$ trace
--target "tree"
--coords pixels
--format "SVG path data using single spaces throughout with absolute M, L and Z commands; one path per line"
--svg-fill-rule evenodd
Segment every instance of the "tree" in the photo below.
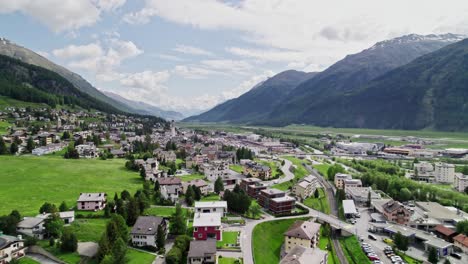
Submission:
M 436 249 L 434 247 L 430 247 L 428 257 L 428 261 L 433 264 L 436 264 L 438 261 L 438 257 Z
M 160 249 L 164 248 L 165 244 L 165 240 L 166 236 L 164 229 L 162 226 L 163 225 L 158 225 L 156 241 L 156 245 L 158 249 Z
M 401 188 L 400 191 L 400 195 L 399 193 L 398 199 L 401 201 L 407 201 L 411 199 L 412 198 L 412 194 L 410 190 L 407 188 Z
M 399 249 L 403 251 L 407 251 L 408 249 L 408 238 L 404 236 L 399 232 L 396 235 L 395 233 L 394 240 L 395 246 Z
M 0 137 L 0 155 L 8 154 L 6 153 L 8 152 L 7 149 L 4 139 L 3 141 L 3 137 Z
M 218 177 L 215 182 L 214 185 L 214 189 L 216 194 L 220 194 L 219 193 L 224 190 L 224 185 L 222 180 L 221 177 Z
M 165 260 L 166 260 L 166 264 L 178 264 L 183 262 L 181 262 L 182 258 L 182 254 L 181 250 L 177 247 L 173 247 L 167 254 Z
M 101 237 L 98 244 L 99 244 L 99 249 L 97 255 L 98 260 L 102 260 L 105 259 L 106 256 L 111 256 L 107 254 L 110 254 L 111 247 L 109 243 L 108 236 L 107 232 L 104 232 Z
M 27 145 L 26 148 L 28 152 L 32 152 L 33 148 L 34 150 L 35 144 L 32 137 L 29 137 L 27 141 Z
M 456 231 L 457 233 L 461 233 L 467 235 L 468 235 L 468 220 L 463 220 L 465 221 L 461 221 L 456 224 Z
M 59 215 L 57 214 L 59 213 L 52 213 L 50 217 L 45 221 L 45 225 L 44 226 L 46 231 L 48 235 L 55 238 L 59 238 L 62 235 L 64 224 L 63 220 L 61 220 Z
M 369 190 L 366 204 L 368 208 L 369 206 L 370 208 L 372 201 L 371 194 L 371 190 Z
M 451 261 L 450 263 L 449 259 L 446 258 L 444 262 L 444 264 L 451 264 Z
M 123 190 L 125 191 L 122 191 L 120 196 L 122 200 L 129 200 L 130 197 L 131 199 L 131 195 L 127 190 Z
M 120 238 L 115 242 L 115 243 L 112 248 L 112 259 L 114 264 L 125 264 L 126 262 L 126 258 L 127 246 L 125 242 Z
M 186 203 L 190 206 L 192 206 L 194 201 L 194 194 L 195 196 L 192 186 L 193 185 L 189 185 L 187 188 L 187 190 L 185 194 L 185 199 Z
M 66 229 L 61 237 L 61 242 L 60 247 L 61 251 L 66 252 L 75 252 L 77 249 L 78 245 L 78 241 L 76 235 L 67 229 L 67 231 Z
M 133 226 L 135 223 L 140 214 L 140 209 L 139 205 L 135 199 L 133 198 L 129 198 L 129 200 L 127 203 L 126 210 L 127 214 L 127 218 L 126 222 L 128 226 Z
M 55 204 L 51 204 L 51 203 L 46 202 L 40 207 L 39 211 L 41 214 L 46 213 L 54 213 L 58 212 L 57 208 L 56 208 Z
M 10 146 L 10 153 L 13 155 L 17 153 L 18 151 L 18 147 L 17 143 L 13 142 Z
M 192 188 L 194 192 L 194 200 L 199 201 L 201 200 L 202 194 L 200 188 L 194 185 L 192 185 Z
M 252 217 L 255 218 L 261 215 L 261 207 L 256 203 L 252 203 L 249 208 L 249 212 Z
M 170 229 L 170 233 L 178 235 L 185 234 L 187 229 L 185 216 L 183 212 L 180 204 L 176 204 L 176 210 L 171 220 Z
M 16 227 L 17 223 L 19 223 L 21 219 L 21 217 L 18 211 L 14 210 L 7 216 L 1 216 L 0 219 L 0 231 L 2 231 L 6 234 L 11 235 L 15 235 L 16 233 Z
M 70 133 L 67 131 L 65 131 L 62 136 L 61 139 L 64 140 L 70 139 Z
M 65 202 L 64 200 L 60 205 L 59 207 L 59 211 L 62 212 L 68 211 L 69 208 L 68 207 Z

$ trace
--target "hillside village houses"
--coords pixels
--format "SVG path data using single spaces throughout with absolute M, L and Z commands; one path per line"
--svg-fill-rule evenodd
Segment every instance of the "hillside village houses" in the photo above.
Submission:
M 78 153 L 80 158 L 97 158 L 99 154 L 98 150 L 94 144 L 92 143 L 88 143 L 86 144 L 82 144 L 75 147 Z
M 161 189 L 160 192 L 164 199 L 171 200 L 172 202 L 176 202 L 179 198 L 179 195 L 182 191 L 182 182 L 180 178 L 176 177 L 165 177 L 161 178 L 157 178 L 156 180 L 159 184 Z
M 229 173 L 229 168 L 228 163 L 227 163 L 223 161 L 211 161 L 213 162 L 203 164 L 201 168 L 200 169 L 204 174 L 206 179 L 210 181 L 216 181 L 217 178 L 227 176 Z
M 214 188 L 213 183 L 209 183 L 201 179 L 196 179 L 186 182 L 182 182 L 182 186 L 184 194 L 187 190 L 189 185 L 190 186 L 195 186 L 200 189 L 201 194 L 203 195 L 207 195 L 212 192 L 214 192 Z
M 14 259 L 16 260 L 22 258 L 26 253 L 26 248 L 24 245 L 24 241 L 21 236 L 11 236 L 0 233 L 0 264 L 5 264 L 9 263 Z
M 105 193 L 81 193 L 77 201 L 77 206 L 78 210 L 95 211 L 103 210 L 105 208 L 107 201 L 107 194 Z
M 302 246 L 308 248 L 315 248 L 318 246 L 320 234 L 320 229 L 321 225 L 317 223 L 310 221 L 297 221 L 284 233 L 285 243 L 284 241 L 285 247 L 285 252 L 288 253 L 296 246 Z
M 44 218 L 34 217 L 26 217 L 21 221 L 17 224 L 17 226 L 16 231 L 21 234 L 39 239 L 44 239 L 45 235 L 45 220 Z
M 344 181 L 347 180 L 352 180 L 352 176 L 348 174 L 341 173 L 337 173 L 335 176 L 334 181 L 335 187 L 338 189 L 344 189 Z
M 454 184 L 455 191 L 456 190 L 460 192 L 466 192 L 466 191 L 468 187 L 468 175 L 465 175 L 461 173 L 455 173 Z
M 247 176 L 252 176 L 250 177 L 258 178 L 263 180 L 267 180 L 271 178 L 272 174 L 272 171 L 270 167 L 254 162 L 249 161 L 251 162 L 245 162 L 243 166 L 243 174 Z
M 319 185 L 318 180 L 315 176 L 311 175 L 309 175 L 301 180 L 295 185 L 293 186 L 292 193 L 297 197 L 303 200 L 313 195 L 316 189 Z
M 424 181 L 430 183 L 454 183 L 455 179 L 455 167 L 453 164 L 449 164 L 440 162 L 433 164 L 429 162 L 423 161 L 418 163 L 414 164 L 414 170 L 413 179 L 420 181 Z
M 281 259 L 280 264 L 324 264 L 328 263 L 328 251 L 322 250 L 318 248 L 311 248 L 300 246 L 296 246 L 290 250 L 288 254 Z
M 188 264 L 215 264 L 217 260 L 216 251 L 217 253 L 216 243 L 216 239 L 208 239 L 206 240 L 196 240 L 190 241 L 189 251 L 188 253 L 187 260 Z
M 131 242 L 133 246 L 140 247 L 150 247 L 157 248 L 156 240 L 157 238 L 158 227 L 161 226 L 165 237 L 167 234 L 167 225 L 166 221 L 162 217 L 150 216 L 139 216 L 137 220 L 132 228 L 130 232 Z
M 222 240 L 222 230 L 221 215 L 218 213 L 195 213 L 193 220 L 193 236 L 195 240 L 200 240 L 215 239 L 219 241 Z
M 224 217 L 227 213 L 227 202 L 225 201 L 208 201 L 206 202 L 195 202 L 195 213 L 217 213 L 222 217 Z

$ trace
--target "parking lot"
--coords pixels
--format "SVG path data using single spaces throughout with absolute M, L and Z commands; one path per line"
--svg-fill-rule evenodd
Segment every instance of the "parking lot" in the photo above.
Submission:
M 382 234 L 377 234 L 368 232 L 369 227 L 370 215 L 368 208 L 356 207 L 360 213 L 360 218 L 356 218 L 356 222 L 354 225 L 355 229 L 354 233 L 359 237 L 362 238 L 364 243 L 368 243 L 372 248 L 373 250 L 383 263 L 388 264 L 392 263 L 390 259 L 385 255 L 384 250 L 388 245 L 383 240 L 389 237 Z M 407 250 L 407 255 L 411 256 L 420 260 L 427 260 L 427 253 L 421 248 L 417 248 L 413 246 L 410 246 L 408 252 Z M 449 261 L 453 264 L 461 264 L 468 263 L 468 257 L 464 254 L 462 254 L 462 259 L 460 260 L 452 257 L 448 257 Z M 369 234 L 373 235 L 377 240 L 369 239 Z

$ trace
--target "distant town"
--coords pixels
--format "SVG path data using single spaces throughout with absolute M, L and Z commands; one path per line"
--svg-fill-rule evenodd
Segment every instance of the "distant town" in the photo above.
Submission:
M 57 109 L 26 107 L 5 107 L 0 114 L 2 129 L 0 149 L 2 167 L 10 177 L 23 168 L 8 165 L 22 159 L 37 161 L 46 168 L 52 164 L 79 164 L 83 167 L 96 164 L 117 164 L 105 183 L 88 171 L 85 185 L 79 183 L 85 178 L 68 179 L 65 186 L 84 186 L 76 192 L 74 188 L 55 190 L 67 199 L 57 201 L 52 194 L 49 200 L 33 201 L 42 189 L 21 193 L 24 212 L 14 207 L 6 193 L 0 225 L 0 263 L 16 263 L 24 257 L 34 260 L 46 259 L 50 263 L 128 263 L 321 263 L 418 263 L 444 261 L 452 263 L 465 263 L 468 259 L 468 149 L 456 148 L 437 149 L 426 147 L 435 144 L 431 140 L 409 136 L 397 139 L 407 143 L 392 147 L 387 136 L 374 137 L 350 136 L 328 133 L 319 133 L 306 139 L 288 138 L 287 134 L 273 134 L 264 129 L 232 131 L 207 127 L 193 128 L 171 122 L 153 122 L 150 118 L 110 114 L 79 109 Z M 127 172 L 137 186 L 131 192 L 125 188 L 116 190 L 112 179 Z M 42 175 L 33 173 L 30 184 L 39 183 Z M 62 180 L 49 180 L 48 187 L 54 189 Z M 99 185 L 108 185 L 114 192 L 103 192 Z M 40 206 L 30 209 L 37 202 Z

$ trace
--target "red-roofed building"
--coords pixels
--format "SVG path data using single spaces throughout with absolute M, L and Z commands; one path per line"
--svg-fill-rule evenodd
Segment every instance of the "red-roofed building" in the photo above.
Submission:
M 468 254 L 468 236 L 461 234 L 460 234 L 454 237 L 454 245 L 459 248 L 463 250 L 463 252 Z
M 435 228 L 435 232 L 437 235 L 439 237 L 449 242 L 453 243 L 453 239 L 457 234 L 455 231 L 449 228 L 442 225 L 437 225 Z

